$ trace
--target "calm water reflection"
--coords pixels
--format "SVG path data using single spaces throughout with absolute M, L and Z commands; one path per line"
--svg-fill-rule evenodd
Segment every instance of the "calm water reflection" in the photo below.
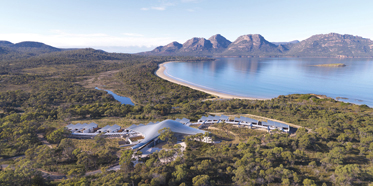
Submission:
M 125 104 L 134 105 L 134 104 L 131 100 L 130 98 L 122 96 L 120 96 L 116 94 L 111 91 L 107 90 L 103 90 L 106 91 L 109 94 L 113 96 L 115 100 L 119 101 L 121 104 Z M 103 89 L 100 89 L 97 87 L 95 89 L 101 90 Z
M 289 58 L 279 59 L 235 58 L 222 58 L 215 61 L 199 62 L 178 62 L 165 64 L 166 68 L 165 74 L 171 77 L 205 88 L 221 92 L 242 96 L 246 96 L 258 98 L 272 98 L 280 95 L 284 95 L 296 93 L 313 93 L 326 95 L 333 98 L 340 97 L 347 97 L 345 101 L 373 106 L 373 59 L 287 59 Z M 346 67 L 317 67 L 312 65 L 329 63 L 343 63 L 347 65 Z

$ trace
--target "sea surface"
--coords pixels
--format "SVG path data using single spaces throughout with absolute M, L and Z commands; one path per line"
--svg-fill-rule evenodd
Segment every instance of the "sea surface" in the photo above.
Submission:
M 220 58 L 215 61 L 191 62 L 174 62 L 165 64 L 165 75 L 175 79 L 207 89 L 224 93 L 240 96 L 244 96 L 256 98 L 273 98 L 280 95 L 297 94 L 295 93 L 304 94 L 311 93 L 324 95 L 334 98 L 340 97 L 339 101 L 349 102 L 359 104 L 365 104 L 371 107 L 373 106 L 373 59 L 334 59 L 312 58 Z M 313 65 L 326 64 L 331 63 L 342 63 L 346 65 L 345 67 L 322 67 Z
M 109 94 L 113 96 L 115 100 L 119 101 L 121 104 L 125 104 L 134 105 L 134 104 L 131 100 L 130 98 L 122 96 L 120 96 L 109 90 L 103 90 L 105 91 Z M 102 90 L 104 89 L 100 89 L 97 87 L 94 89 Z

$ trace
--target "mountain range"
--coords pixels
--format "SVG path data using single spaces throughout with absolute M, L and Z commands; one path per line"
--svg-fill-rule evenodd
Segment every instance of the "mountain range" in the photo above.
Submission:
M 227 57 L 324 57 L 353 58 L 357 57 L 366 58 L 373 58 L 373 41 L 362 37 L 349 35 L 343 35 L 334 33 L 314 35 L 302 41 L 278 42 L 269 42 L 262 36 L 258 34 L 250 34 L 241 36 L 232 42 L 219 34 L 213 36 L 208 39 L 195 37 L 186 41 L 185 43 L 181 44 L 175 41 L 167 45 L 158 47 L 151 51 L 138 53 L 142 55 L 166 55 L 189 56 Z
M 182 44 L 175 41 L 163 46 L 157 47 L 151 51 L 139 53 L 137 54 L 141 55 L 168 56 L 193 56 L 216 57 L 311 57 L 340 58 L 373 58 L 373 41 L 369 39 L 357 36 L 347 35 L 343 35 L 335 33 L 323 34 L 314 35 L 302 41 L 295 40 L 288 42 L 269 42 L 262 36 L 258 34 L 254 34 L 242 35 L 232 42 L 219 34 L 212 36 L 208 39 L 195 37 Z M 68 50 L 78 50 L 76 49 L 62 49 L 47 45 L 43 43 L 27 41 L 14 44 L 8 41 L 0 41 L 0 60 L 9 60 L 27 58 L 47 53 L 62 52 Z

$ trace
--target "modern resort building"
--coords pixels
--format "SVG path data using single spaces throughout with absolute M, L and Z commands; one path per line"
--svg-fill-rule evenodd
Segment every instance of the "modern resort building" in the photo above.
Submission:
M 132 147 L 132 149 L 139 150 L 147 146 L 151 147 L 152 146 L 156 145 L 160 141 L 158 138 L 160 134 L 159 131 L 160 130 L 164 128 L 169 128 L 174 134 L 178 140 L 182 140 L 185 136 L 199 134 L 199 133 L 204 134 L 206 131 L 201 130 L 193 128 L 190 127 L 185 125 L 180 122 L 173 120 L 164 120 L 164 121 L 156 123 L 145 125 L 133 125 L 126 129 L 136 132 L 140 134 L 145 138 L 140 142 Z
M 271 120 L 263 120 L 261 121 L 246 117 L 242 117 L 242 116 L 238 118 L 236 117 L 232 119 L 231 119 L 227 116 L 222 115 L 220 116 L 210 116 L 210 115 L 207 117 L 203 116 L 198 120 L 196 124 L 201 124 L 199 128 L 202 128 L 207 125 L 212 124 L 224 122 L 228 124 L 231 124 L 241 126 L 246 126 L 250 128 L 261 128 L 266 129 L 269 131 L 277 129 L 284 132 L 290 132 L 290 126 L 286 124 Z
M 235 125 L 241 127 L 247 127 L 251 129 L 260 128 L 268 131 L 269 132 L 276 129 L 285 132 L 290 132 L 290 126 L 286 124 L 271 120 L 256 120 L 251 118 L 240 116 L 242 117 L 231 117 L 223 115 L 219 116 L 212 116 L 203 116 L 195 123 L 191 123 L 190 120 L 185 118 L 172 120 L 168 119 L 163 121 L 150 122 L 147 124 L 131 125 L 130 127 L 122 129 L 119 125 L 107 125 L 101 128 L 100 129 L 96 123 L 85 124 L 87 123 L 70 124 L 65 127 L 72 132 L 71 137 L 80 138 L 92 138 L 98 134 L 102 134 L 106 137 L 121 137 L 127 139 L 121 143 L 121 147 L 130 146 L 135 150 L 140 150 L 146 147 L 153 147 L 162 141 L 157 138 L 160 136 L 159 130 L 165 128 L 169 128 L 174 134 L 179 141 L 189 135 L 204 134 L 206 131 L 200 129 L 208 127 L 210 125 L 218 123 L 223 123 Z M 202 139 L 195 139 L 208 143 L 213 143 L 210 137 L 205 137 Z M 201 125 L 197 128 L 188 127 L 191 125 Z

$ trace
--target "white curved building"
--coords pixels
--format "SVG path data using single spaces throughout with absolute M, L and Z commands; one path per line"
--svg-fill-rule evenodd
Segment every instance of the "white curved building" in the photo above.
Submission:
M 126 129 L 128 129 L 132 130 L 141 134 L 144 138 L 140 143 L 132 147 L 132 149 L 140 149 L 150 144 L 156 140 L 160 134 L 158 131 L 161 129 L 166 128 L 170 128 L 171 131 L 174 132 L 177 138 L 182 138 L 183 136 L 190 135 L 194 135 L 200 133 L 204 134 L 206 132 L 205 131 L 193 128 L 186 126 L 179 122 L 172 120 L 165 120 L 161 122 L 148 125 L 133 125 L 130 127 Z

